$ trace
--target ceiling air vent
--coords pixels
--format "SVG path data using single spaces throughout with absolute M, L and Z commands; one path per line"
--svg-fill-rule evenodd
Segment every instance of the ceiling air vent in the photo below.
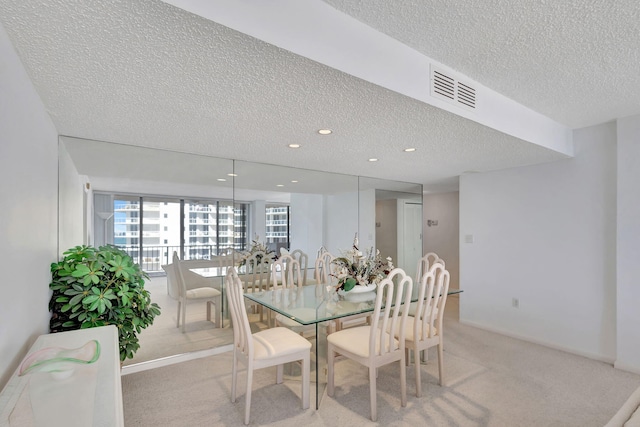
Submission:
M 455 104 L 466 109 L 475 110 L 476 106 L 476 89 L 469 84 L 463 83 L 451 73 L 435 67 L 431 67 L 431 95 L 435 97 Z

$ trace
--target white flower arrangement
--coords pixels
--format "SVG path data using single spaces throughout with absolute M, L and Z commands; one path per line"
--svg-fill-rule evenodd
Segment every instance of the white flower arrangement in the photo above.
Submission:
M 351 249 L 343 253 L 341 257 L 335 258 L 331 263 L 335 265 L 335 269 L 332 275 L 337 278 L 338 282 L 336 289 L 347 292 L 351 290 L 356 286 L 366 286 L 372 284 L 376 285 L 388 275 L 390 271 L 394 268 L 391 256 L 383 260 L 378 249 L 374 252 L 372 247 L 364 255 L 357 246 L 357 237 Z

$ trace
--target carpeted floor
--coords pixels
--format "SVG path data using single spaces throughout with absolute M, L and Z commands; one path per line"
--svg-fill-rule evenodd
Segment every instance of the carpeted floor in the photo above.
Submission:
M 166 286 L 166 277 L 152 277 L 144 286 L 151 292 L 151 299 L 161 307 L 161 314 L 154 319 L 154 323 L 139 334 L 140 346 L 133 359 L 127 359 L 123 365 L 127 366 L 175 355 L 225 346 L 233 343 L 233 332 L 229 327 L 228 319 L 225 324 L 226 328 L 217 328 L 215 324 L 206 320 L 206 303 L 201 301 L 188 302 L 187 319 L 184 333 L 176 327 L 177 313 L 177 302 L 168 296 Z
M 533 426 L 584 427 L 604 425 L 640 383 L 640 376 L 614 369 L 610 365 L 460 324 L 455 318 L 447 318 L 445 325 L 445 387 L 438 386 L 437 363 L 433 349 L 422 371 L 423 397 L 416 399 L 413 369 L 407 369 L 408 405 L 404 408 L 400 407 L 398 364 L 380 368 L 378 380 L 378 424 L 369 420 L 369 400 L 368 375 L 366 369 L 348 360 L 339 361 L 336 368 L 336 394 L 334 399 L 324 395 L 319 409 L 301 410 L 300 383 L 292 378 L 279 385 L 275 385 L 275 368 L 260 369 L 254 376 L 251 415 L 251 425 L 308 426 L 390 425 L 395 426 Z M 242 426 L 244 406 L 244 372 L 240 374 L 239 399 L 235 404 L 230 403 L 231 372 L 231 353 L 213 356 L 122 376 L 125 424 L 129 426 Z M 311 401 L 315 402 L 315 388 L 312 383 Z

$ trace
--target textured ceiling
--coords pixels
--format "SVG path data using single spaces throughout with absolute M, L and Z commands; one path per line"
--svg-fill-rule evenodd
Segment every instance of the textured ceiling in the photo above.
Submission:
M 636 0 L 445 0 L 397 0 L 323 0 L 328 4 L 430 57 L 445 64 L 490 88 L 536 111 L 572 128 L 580 128 L 640 113 L 640 2 Z
M 502 133 L 367 82 L 155 0 L 92 2 L 68 0 L 0 0 L 0 19 L 61 135 L 199 154 L 421 183 L 434 190 L 456 189 L 458 175 L 468 171 L 486 171 L 564 159 L 563 155 Z M 597 35 L 587 37 L 598 12 L 608 19 L 620 19 L 620 25 L 637 40 L 637 20 L 620 17 L 600 3 L 588 2 L 587 13 L 566 15 L 577 6 L 519 7 L 506 2 L 393 2 L 393 8 L 385 1 L 350 2 L 326 1 L 362 21 L 519 102 L 572 127 L 604 122 L 614 117 L 640 113 L 637 72 L 638 53 L 611 28 L 603 29 L 597 22 Z M 314 131 L 328 126 L 335 134 L 323 137 Z M 606 82 L 627 83 L 617 94 Z M 637 15 L 638 5 L 628 2 L 630 15 Z M 415 154 L 402 152 L 405 147 L 417 147 Z M 296 142 L 303 146 L 295 151 L 286 146 Z M 376 164 L 366 161 L 372 156 L 381 159 Z M 624 61 L 625 66 L 613 67 L 614 61 Z M 553 14 L 563 12 L 564 21 Z

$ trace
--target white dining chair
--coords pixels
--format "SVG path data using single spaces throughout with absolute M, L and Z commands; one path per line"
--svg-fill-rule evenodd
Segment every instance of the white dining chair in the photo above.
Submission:
M 434 263 L 428 273 L 423 276 L 419 284 L 417 306 L 416 313 L 408 317 L 404 332 L 397 328 L 394 333 L 399 340 L 404 333 L 406 353 L 406 361 L 409 362 L 409 350 L 413 350 L 415 368 L 416 394 L 417 398 L 422 395 L 421 386 L 421 366 L 419 353 L 437 345 L 439 376 L 439 384 L 443 386 L 443 316 L 449 287 L 450 275 L 442 263 Z
M 189 301 L 199 300 L 206 301 L 207 307 L 207 320 L 211 321 L 211 312 L 213 306 L 215 314 L 215 325 L 222 328 L 222 320 L 221 315 L 222 303 L 221 292 L 213 287 L 203 287 L 187 289 L 185 282 L 181 264 L 178 254 L 174 250 L 173 257 L 173 266 L 175 275 L 174 277 L 179 293 L 178 306 L 176 327 L 181 327 L 181 332 L 185 332 L 186 315 L 187 305 Z
M 256 251 L 247 257 L 244 264 L 245 273 L 242 276 L 245 287 L 245 292 L 250 293 L 255 293 L 265 291 L 270 288 L 271 274 L 273 262 L 273 256 L 262 251 Z M 264 313 L 263 306 L 252 301 L 249 306 L 260 314 L 260 321 L 264 322 Z M 270 324 L 270 315 L 267 322 Z
M 369 368 L 370 397 L 370 413 L 372 422 L 377 420 L 377 399 L 376 386 L 377 368 L 384 365 L 398 361 L 400 365 L 401 399 L 401 406 L 406 407 L 405 334 L 408 310 L 401 310 L 402 304 L 410 304 L 412 288 L 412 278 L 399 268 L 395 268 L 378 286 L 375 307 L 370 325 L 345 329 L 328 335 L 328 371 L 327 392 L 329 396 L 333 397 L 335 393 L 334 378 L 336 356 L 344 356 Z M 398 338 L 393 334 L 396 329 L 400 332 Z
M 301 394 L 302 405 L 303 409 L 309 408 L 310 380 L 310 357 L 311 343 L 302 337 L 288 329 L 279 327 L 266 329 L 252 334 L 247 316 L 243 292 L 243 286 L 234 267 L 230 268 L 227 275 L 227 297 L 232 319 L 234 339 L 233 351 L 231 401 L 236 402 L 237 393 L 238 361 L 246 366 L 247 372 L 245 400 L 245 412 L 244 423 L 249 425 L 253 374 L 255 370 L 267 367 L 276 366 L 276 384 L 283 383 L 283 367 L 285 363 L 300 361 L 302 365 Z

